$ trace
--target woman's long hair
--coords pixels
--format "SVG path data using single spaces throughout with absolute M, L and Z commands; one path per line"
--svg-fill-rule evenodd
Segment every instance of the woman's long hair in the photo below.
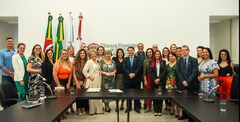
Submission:
M 53 54 L 53 63 L 55 63 L 54 54 L 53 50 L 50 48 L 48 49 L 47 49 L 45 53 L 45 57 L 44 62 L 50 62 L 50 61 L 47 55 L 50 50 Z
M 85 50 L 84 49 L 80 49 L 77 53 L 74 60 L 74 64 L 76 71 L 82 72 L 83 69 L 85 64 L 86 63 L 88 59 L 87 58 L 87 54 Z M 81 59 L 80 54 L 82 51 L 83 51 L 85 55 L 84 59 Z
M 227 49 L 223 49 L 219 51 L 218 59 L 217 63 L 220 64 L 222 61 L 221 56 L 221 52 L 225 52 L 227 57 L 227 62 L 229 66 L 231 62 L 231 58 L 228 50 Z
M 160 51 L 158 50 L 157 49 L 154 53 L 154 55 L 152 59 L 151 66 L 150 64 L 150 69 L 153 69 L 155 67 L 157 59 L 156 59 L 155 55 L 158 51 L 160 54 L 160 58 L 158 59 L 160 63 L 162 60 L 162 56 Z
M 66 51 L 67 53 L 67 57 L 66 61 L 68 66 L 69 66 L 70 69 L 71 67 L 71 63 L 69 59 L 68 52 L 66 49 L 62 49 L 60 52 L 60 58 L 58 59 L 61 64 L 62 64 L 62 60 L 61 57 L 63 51 Z
M 41 54 L 40 52 L 39 56 L 43 61 L 42 52 L 42 48 L 39 44 L 35 44 L 37 45 L 33 45 L 35 46 L 33 47 L 31 55 L 35 57 L 35 53 L 34 50 L 38 45 L 41 49 Z

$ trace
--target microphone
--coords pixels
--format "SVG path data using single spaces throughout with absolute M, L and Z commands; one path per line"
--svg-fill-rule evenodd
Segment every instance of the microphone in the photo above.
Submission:
M 39 77 L 43 79 L 43 84 L 47 86 L 47 87 L 50 91 L 51 92 L 51 96 L 47 96 L 47 98 L 52 99 L 58 98 L 57 97 L 53 95 L 53 92 L 49 84 L 48 84 L 44 81 L 48 81 L 46 79 L 39 74 L 38 75 Z
M 222 83 L 224 81 L 220 80 L 219 83 L 208 92 L 208 96 L 202 100 L 205 102 L 213 103 L 214 101 L 214 99 L 212 98 L 210 98 L 211 93 L 212 95 L 213 90 L 217 89 Z

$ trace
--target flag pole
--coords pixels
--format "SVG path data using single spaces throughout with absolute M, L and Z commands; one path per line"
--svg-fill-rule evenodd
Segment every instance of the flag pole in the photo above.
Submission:
M 78 39 L 80 42 L 80 48 L 82 48 L 82 39 L 81 35 L 82 31 L 81 33 L 82 28 L 82 24 L 83 16 L 81 11 L 79 17 L 79 22 L 78 35 Z

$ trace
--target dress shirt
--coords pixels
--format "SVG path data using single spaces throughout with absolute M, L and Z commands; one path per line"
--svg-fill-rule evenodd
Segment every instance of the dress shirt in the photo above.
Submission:
M 158 78 L 160 74 L 160 63 L 158 62 L 156 62 L 156 66 L 157 76 Z
M 2 48 L 4 49 L 0 50 L 0 68 L 2 71 L 2 75 L 7 76 L 9 76 L 9 74 L 5 73 L 3 70 L 6 68 L 12 72 L 14 72 L 14 70 L 12 64 L 12 57 L 15 53 L 16 55 L 16 53 L 15 49 L 11 50 L 11 51 L 6 48 Z

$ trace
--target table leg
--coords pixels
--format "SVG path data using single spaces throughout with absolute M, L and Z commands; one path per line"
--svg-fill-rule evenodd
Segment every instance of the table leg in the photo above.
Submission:
M 127 122 L 131 121 L 130 120 L 130 103 L 128 103 L 132 101 L 128 100 L 127 101 L 127 110 L 128 108 L 127 115 Z
M 117 115 L 117 122 L 119 122 L 119 99 L 117 99 L 116 102 Z

